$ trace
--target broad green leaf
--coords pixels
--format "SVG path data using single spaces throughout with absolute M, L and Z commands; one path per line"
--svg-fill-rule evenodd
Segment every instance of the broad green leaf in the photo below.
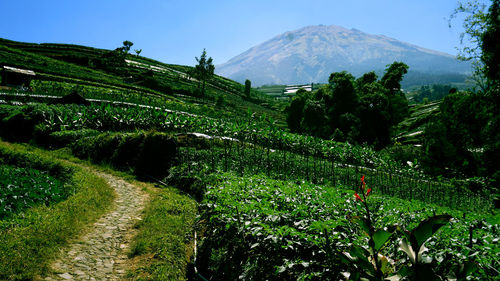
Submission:
M 426 241 L 433 235 L 443 226 L 449 222 L 453 218 L 449 215 L 445 214 L 446 215 L 440 215 L 431 217 L 421 222 L 412 232 L 411 238 L 412 246 L 414 251 L 420 251 L 420 248 L 423 244 Z
M 375 232 L 372 238 L 374 242 L 375 246 L 375 251 L 377 251 L 378 252 L 382 247 L 389 239 L 391 237 L 392 233 L 389 232 L 381 229 Z

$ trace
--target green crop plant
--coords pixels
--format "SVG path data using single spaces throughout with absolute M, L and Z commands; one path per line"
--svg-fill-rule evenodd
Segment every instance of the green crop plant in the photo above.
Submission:
M 356 271 L 365 278 L 375 278 L 377 270 L 372 260 L 375 252 L 379 258 L 379 279 L 397 275 L 415 279 L 416 273 L 430 261 L 433 273 L 444 278 L 455 276 L 459 278 L 468 275 L 470 280 L 495 280 L 499 273 L 494 270 L 499 266 L 496 256 L 497 246 L 495 240 L 499 232 L 498 220 L 489 216 L 466 212 L 467 220 L 462 212 L 416 201 L 409 201 L 380 195 L 376 188 L 370 191 L 368 200 L 357 190 L 358 194 L 368 205 L 372 221 L 372 238 L 364 233 L 371 231 L 366 221 L 359 225 L 366 213 L 364 203 L 357 200 L 346 187 L 313 184 L 306 181 L 284 181 L 271 179 L 261 174 L 256 176 L 240 176 L 235 172 L 212 177 L 207 184 L 207 191 L 201 206 L 201 214 L 198 224 L 202 238 L 197 265 L 202 275 L 210 279 L 224 280 L 240 278 L 254 280 L 301 280 L 318 279 L 343 280 L 347 272 L 351 273 L 351 280 L 356 280 Z M 411 258 L 398 246 L 401 239 L 407 239 L 412 250 L 418 251 L 424 240 L 426 248 L 433 249 L 416 259 L 416 265 L 412 265 Z M 469 227 L 478 225 L 474 230 L 473 246 L 469 247 Z M 435 214 L 449 214 L 455 218 L 448 223 L 450 217 Z M 484 225 L 475 224 L 476 220 L 484 220 Z M 349 253 L 351 260 L 342 253 Z M 419 243 L 412 245 L 413 239 Z
M 359 225 L 362 233 L 368 237 L 368 247 L 354 245 L 347 251 L 343 253 L 343 262 L 351 268 L 349 272 L 342 273 L 352 281 L 361 280 L 412 280 L 416 281 L 433 280 L 447 280 L 447 276 L 453 276 L 453 280 L 465 280 L 471 274 L 478 269 L 476 263 L 469 260 L 458 266 L 449 266 L 439 275 L 437 271 L 438 267 L 436 263 L 432 264 L 432 259 L 424 254 L 430 250 L 425 245 L 429 240 L 440 228 L 448 224 L 453 218 L 447 214 L 433 216 L 423 220 L 416 227 L 409 231 L 405 230 L 398 225 L 392 225 L 381 228 L 376 228 L 373 213 L 370 209 L 368 201 L 372 188 L 366 189 L 365 177 L 361 176 L 361 182 L 354 195 L 358 204 L 359 216 L 355 216 L 351 219 Z M 406 259 L 400 259 L 396 264 L 397 256 L 388 256 L 389 252 L 383 253 L 389 242 L 399 241 L 399 249 L 407 255 Z M 396 239 L 397 234 L 402 238 Z M 448 260 L 440 262 L 448 263 Z

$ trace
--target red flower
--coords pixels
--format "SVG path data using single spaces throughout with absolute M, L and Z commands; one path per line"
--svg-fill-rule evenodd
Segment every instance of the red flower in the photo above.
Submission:
M 363 199 L 359 196 L 357 192 L 354 193 L 356 194 L 354 194 L 356 198 L 357 201 L 363 201 Z
M 364 175 L 361 177 L 362 189 L 363 190 L 364 190 L 366 185 L 364 180 L 365 176 Z
M 369 188 L 366 193 L 366 196 L 368 196 L 372 190 L 372 188 Z

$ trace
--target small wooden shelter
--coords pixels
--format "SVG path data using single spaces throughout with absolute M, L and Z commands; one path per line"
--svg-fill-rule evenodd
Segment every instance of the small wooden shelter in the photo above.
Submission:
M 1 83 L 0 85 L 4 86 L 17 87 L 29 87 L 31 81 L 36 75 L 34 71 L 7 66 L 3 66 L 0 70 L 1 70 Z

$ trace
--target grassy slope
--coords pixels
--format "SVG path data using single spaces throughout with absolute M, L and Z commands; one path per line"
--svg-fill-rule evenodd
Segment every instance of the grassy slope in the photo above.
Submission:
M 95 69 L 89 68 L 89 61 L 99 57 L 109 51 L 101 49 L 75 45 L 61 44 L 42 44 L 26 43 L 0 39 L 0 65 L 8 65 L 31 69 L 43 73 L 40 79 L 55 80 L 61 80 L 77 84 L 100 83 L 97 85 L 115 88 L 131 89 L 156 94 L 166 94 L 162 90 L 149 88 L 132 83 L 128 83 L 121 77 Z M 279 121 L 284 121 L 284 117 L 281 111 L 284 105 L 256 91 L 252 91 L 252 98 L 248 99 L 243 96 L 243 86 L 235 81 L 216 75 L 208 82 L 207 93 L 207 100 L 201 101 L 203 103 L 214 103 L 218 99 L 219 110 L 223 110 L 238 116 L 246 116 L 247 109 L 260 115 L 265 114 Z M 130 64 L 126 69 L 132 76 L 138 75 L 148 69 L 153 69 L 154 77 L 162 87 L 170 89 L 168 94 L 182 93 L 179 97 L 189 103 L 200 103 L 199 99 L 194 99 L 184 94 L 186 91 L 195 92 L 200 84 L 194 79 L 188 77 L 193 68 L 189 66 L 175 65 L 162 63 L 148 58 L 132 55 L 128 55 L 127 59 L 140 64 Z
M 69 174 L 76 192 L 66 200 L 49 206 L 43 206 L 34 207 L 16 216 L 0 222 L 0 280 L 30 280 L 46 271 L 50 262 L 58 253 L 60 248 L 65 245 L 70 238 L 76 236 L 85 226 L 94 221 L 108 209 L 114 196 L 113 191 L 105 181 L 86 170 L 74 165 L 55 159 L 55 154 L 23 145 L 17 145 L 0 142 L 0 153 L 3 159 L 37 167 L 47 167 L 62 166 L 75 172 Z
M 157 188 L 150 184 L 135 182 L 137 185 L 141 186 L 147 190 L 152 198 L 150 203 L 145 210 L 143 220 L 136 225 L 139 231 L 133 242 L 130 254 L 132 267 L 128 275 L 132 280 L 186 280 L 186 276 L 187 266 L 190 261 L 192 253 L 191 237 L 192 237 L 195 220 L 197 213 L 197 204 L 193 199 L 186 195 L 180 194 L 179 191 L 173 188 Z

